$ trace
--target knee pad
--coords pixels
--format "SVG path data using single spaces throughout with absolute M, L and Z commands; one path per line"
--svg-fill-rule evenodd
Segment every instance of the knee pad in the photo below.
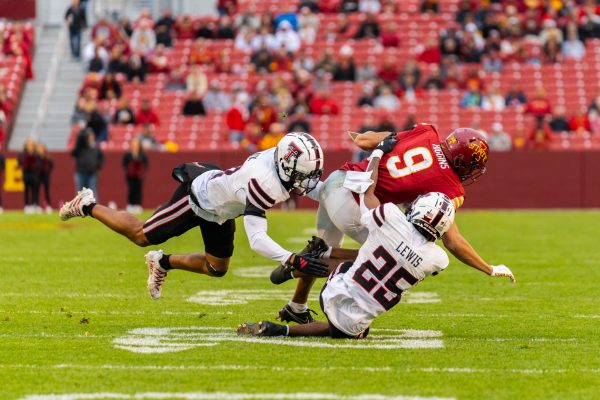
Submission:
M 207 268 L 211 276 L 216 277 L 222 277 L 225 275 L 226 275 L 228 269 L 227 268 L 224 270 L 218 270 L 213 267 L 209 262 Z

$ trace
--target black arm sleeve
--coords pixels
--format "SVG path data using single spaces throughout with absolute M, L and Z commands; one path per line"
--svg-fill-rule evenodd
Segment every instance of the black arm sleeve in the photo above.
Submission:
M 259 217 L 266 218 L 266 214 L 265 211 L 252 204 L 248 199 L 246 203 L 246 208 L 244 212 L 244 215 L 250 215 Z

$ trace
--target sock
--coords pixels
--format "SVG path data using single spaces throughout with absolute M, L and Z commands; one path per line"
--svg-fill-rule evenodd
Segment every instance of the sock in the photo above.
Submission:
M 293 311 L 296 313 L 300 313 L 305 312 L 308 310 L 308 307 L 306 303 L 303 304 L 297 303 L 290 301 L 288 304 L 292 310 Z
M 94 207 L 95 207 L 97 203 L 91 203 L 91 204 L 83 206 L 82 209 L 84 213 L 84 215 L 89 216 L 91 216 L 91 212 Z
M 170 254 L 163 254 L 163 256 L 159 261 L 159 263 L 160 267 L 166 271 L 167 271 L 173 268 L 172 267 L 170 263 Z

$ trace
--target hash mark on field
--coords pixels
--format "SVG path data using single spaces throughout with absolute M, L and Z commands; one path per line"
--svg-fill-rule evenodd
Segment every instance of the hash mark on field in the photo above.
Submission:
M 233 269 L 233 273 L 238 276 L 248 278 L 260 278 L 265 279 L 269 278 L 271 271 L 276 267 L 273 265 L 261 265 L 257 266 L 239 267 Z
M 385 349 L 424 349 L 443 348 L 442 332 L 427 330 L 384 330 L 393 334 L 372 336 L 360 341 L 352 341 L 348 340 L 332 342 L 319 339 L 280 337 L 276 338 L 246 337 L 237 336 L 231 328 L 203 327 L 179 327 L 175 328 L 140 328 L 129 331 L 127 335 L 113 340 L 116 348 L 133 352 L 145 354 L 175 352 L 187 350 L 197 347 L 215 346 L 222 342 L 237 342 L 280 345 L 298 347 L 325 348 Z
M 191 302 L 206 305 L 221 306 L 246 304 L 252 301 L 276 300 L 285 301 L 289 300 L 291 296 L 291 290 L 285 290 L 277 289 L 273 290 L 270 289 L 266 290 L 206 290 L 198 292 L 187 300 Z M 441 300 L 436 292 L 408 292 L 401 302 L 411 304 L 424 303 L 440 303 Z M 318 301 L 318 295 L 314 293 L 309 297 L 309 301 Z
M 253 393 L 209 392 L 191 392 L 187 393 L 183 392 L 168 393 L 162 392 L 150 392 L 130 394 L 105 392 L 103 393 L 84 393 L 62 394 L 31 395 L 23 398 L 22 400 L 87 400 L 110 399 L 135 400 L 152 399 L 216 400 L 318 400 L 454 400 L 453 398 L 441 397 L 399 396 L 395 395 L 391 396 L 379 394 L 370 394 L 344 395 L 332 393 L 298 392 L 300 393 Z

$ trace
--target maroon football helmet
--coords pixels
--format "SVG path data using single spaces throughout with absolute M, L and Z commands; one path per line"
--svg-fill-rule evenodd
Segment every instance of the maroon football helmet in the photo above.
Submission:
M 488 160 L 490 151 L 484 135 L 479 131 L 469 128 L 458 128 L 451 133 L 441 144 L 443 151 L 450 164 L 463 183 L 469 184 L 485 173 L 486 168 L 485 166 Z

